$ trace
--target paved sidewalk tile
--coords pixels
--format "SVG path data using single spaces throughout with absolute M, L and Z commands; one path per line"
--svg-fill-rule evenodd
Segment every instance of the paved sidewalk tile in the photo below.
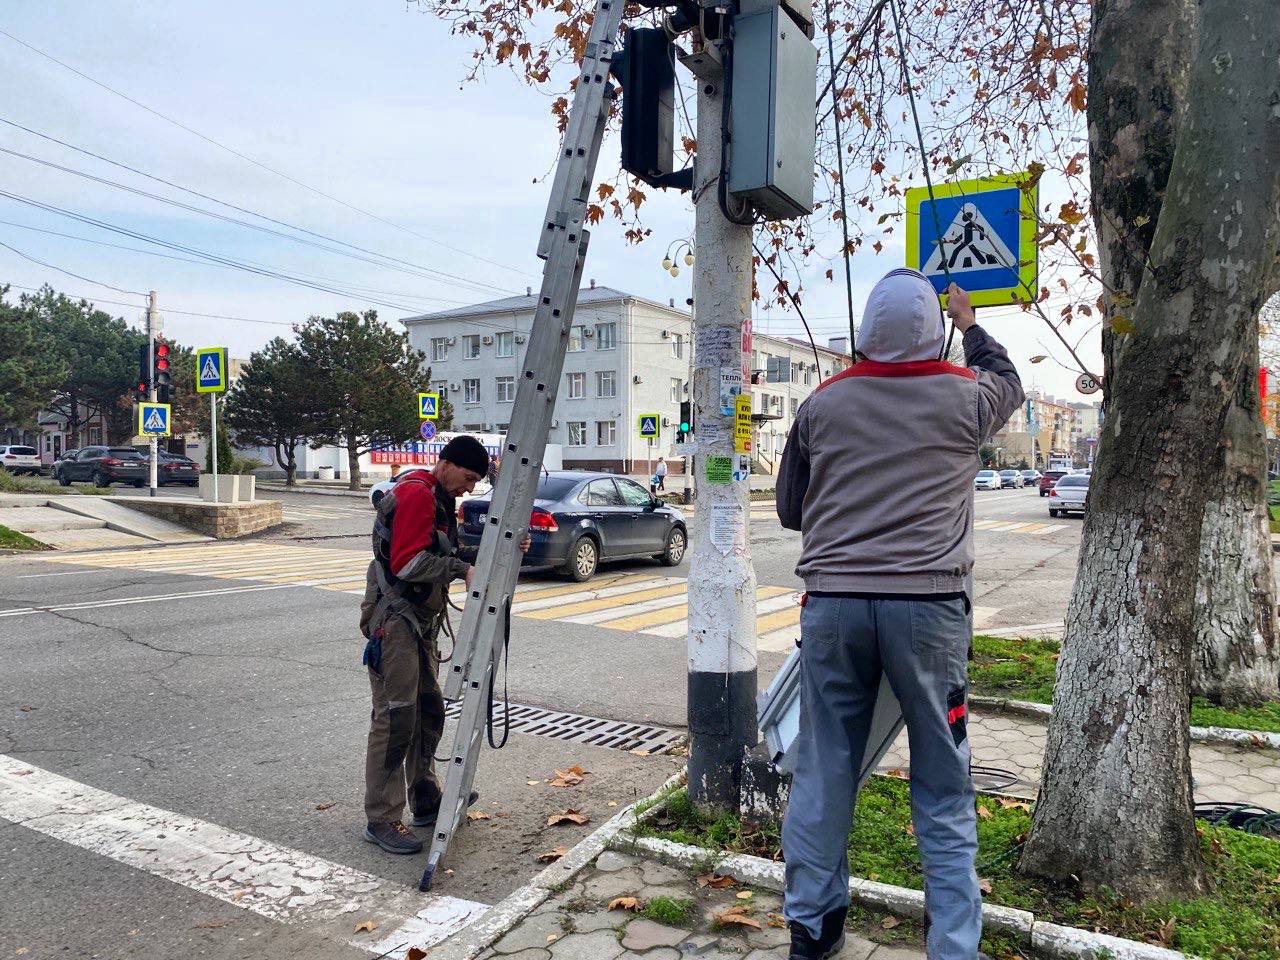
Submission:
M 723 888 L 699 885 L 691 873 L 636 856 L 609 851 L 602 854 L 568 888 L 534 910 L 480 956 L 479 960 L 787 960 L 790 933 L 781 922 L 781 898 L 777 893 L 735 885 Z M 869 929 L 851 929 L 836 960 L 926 960 L 919 944 L 898 941 L 878 944 L 874 939 L 894 936 L 879 926 L 877 916 Z M 634 898 L 633 909 L 609 909 L 609 903 L 621 897 Z M 715 918 L 734 908 L 747 922 L 721 922 Z

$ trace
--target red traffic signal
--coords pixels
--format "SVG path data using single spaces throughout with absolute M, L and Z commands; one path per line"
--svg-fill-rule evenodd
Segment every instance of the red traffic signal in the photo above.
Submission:
M 158 371 L 167 371 L 170 366 L 170 362 L 168 358 L 170 352 L 170 348 L 168 344 L 162 341 L 157 341 L 155 345 L 155 369 Z

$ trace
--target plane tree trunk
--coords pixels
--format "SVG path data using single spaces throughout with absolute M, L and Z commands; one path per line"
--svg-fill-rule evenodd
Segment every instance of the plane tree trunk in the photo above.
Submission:
M 1275 280 L 1280 229 L 1280 79 L 1273 65 L 1280 34 L 1272 0 L 1204 0 L 1190 71 L 1164 59 L 1188 48 L 1173 38 L 1187 24 L 1187 4 L 1115 0 L 1096 3 L 1090 54 L 1091 98 L 1097 86 L 1102 101 L 1090 107 L 1090 154 L 1096 164 L 1094 200 L 1098 223 L 1119 203 L 1116 190 L 1149 188 L 1141 176 L 1106 178 L 1107 157 L 1142 171 L 1147 150 L 1150 113 L 1164 111 L 1174 147 L 1159 215 L 1130 305 L 1114 298 L 1109 308 L 1120 357 L 1109 373 L 1108 408 L 1086 514 L 1078 575 L 1066 622 L 1040 795 L 1020 866 L 1038 875 L 1108 886 L 1136 900 L 1197 895 L 1207 887 L 1192 810 L 1189 729 L 1195 598 L 1204 518 L 1219 440 L 1244 364 L 1258 311 Z M 1136 224 L 1112 220 L 1100 252 L 1105 264 Z M 1184 110 L 1161 98 L 1181 85 L 1187 90 Z

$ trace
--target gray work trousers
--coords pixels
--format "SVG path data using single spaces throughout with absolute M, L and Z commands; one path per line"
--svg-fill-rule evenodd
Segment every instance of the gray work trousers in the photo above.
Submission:
M 970 749 L 967 737 L 967 652 L 972 637 L 967 599 L 867 599 L 810 595 L 801 619 L 801 719 L 796 747 L 798 760 L 783 828 L 786 877 L 785 917 L 818 937 L 825 914 L 849 906 L 847 842 L 855 799 L 854 792 L 882 670 L 901 704 L 909 736 L 911 813 L 925 876 L 925 907 L 929 922 L 926 947 L 929 960 L 975 960 L 981 933 L 981 899 L 975 867 L 977 847 L 975 793 L 969 771 Z

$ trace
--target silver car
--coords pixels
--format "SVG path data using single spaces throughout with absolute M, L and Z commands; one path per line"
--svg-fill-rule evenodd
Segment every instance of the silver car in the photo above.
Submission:
M 980 490 L 999 490 L 1001 487 L 1001 480 L 999 474 L 992 470 L 981 470 L 976 474 L 975 481 L 975 489 Z
M 1082 474 L 1070 474 L 1059 479 L 1050 492 L 1049 515 L 1054 518 L 1074 511 L 1082 513 L 1085 511 L 1090 478 L 1088 473 Z
M 1025 485 L 1021 472 L 1011 469 L 1000 471 L 999 476 L 1001 482 L 1001 486 L 1005 488 L 1021 488 Z
M 43 470 L 42 462 L 35 447 L 18 445 L 0 446 L 0 466 L 14 474 L 29 473 L 38 476 Z

